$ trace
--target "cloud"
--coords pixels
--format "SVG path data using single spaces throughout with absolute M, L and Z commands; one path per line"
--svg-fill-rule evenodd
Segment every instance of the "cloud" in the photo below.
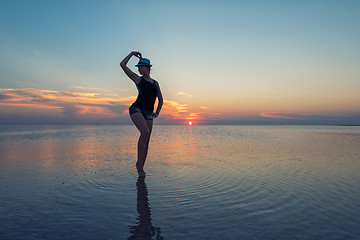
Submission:
M 186 97 L 190 98 L 194 96 L 191 94 L 189 94 L 185 92 L 178 92 L 177 95 Z
M 12 98 L 11 97 L 11 96 L 4 94 L 0 94 L 0 101 L 3 100 Z
M 168 100 L 164 100 L 164 105 L 160 115 L 159 119 L 163 119 L 166 121 L 161 121 L 161 123 L 171 124 L 175 123 L 176 124 L 187 124 L 188 121 L 195 121 L 195 124 L 206 124 L 212 122 L 220 121 L 225 118 L 220 113 L 212 112 L 208 111 L 208 107 L 192 107 L 185 104 L 180 103 L 176 101 Z
M 185 115 L 188 111 L 188 107 L 186 104 L 182 104 L 175 101 L 165 99 L 164 102 L 161 112 L 161 117 L 168 119 L 183 119 Z
M 280 113 L 282 112 L 264 112 L 260 114 L 260 116 L 270 118 L 287 119 L 304 119 L 305 116 L 307 116 L 307 114 L 302 114 L 304 115 L 297 114 L 290 112 Z
M 283 112 L 264 112 L 259 115 L 263 118 L 264 123 L 273 124 L 312 124 L 317 125 L 321 124 L 330 125 L 360 125 L 360 113 L 356 114 L 332 114 L 324 115 L 303 113 Z
M 86 91 L 90 90 L 103 91 L 109 91 L 106 89 L 104 89 L 92 87 L 78 86 L 72 86 L 69 88 L 75 89 L 88 90 Z
M 62 115 L 69 118 L 69 117 L 72 118 L 76 117 L 79 114 L 80 110 L 76 105 L 70 104 L 64 104 L 61 106 L 62 114 Z
M 7 123 L 12 122 L 11 117 L 19 119 L 23 119 L 23 123 L 27 123 L 27 119 L 31 119 L 35 123 L 43 123 L 47 119 L 52 123 L 65 123 L 69 124 L 94 123 L 110 123 L 114 124 L 121 123 L 131 123 L 128 113 L 128 108 L 135 100 L 137 96 L 125 97 L 120 97 L 119 95 L 101 94 L 107 89 L 101 89 L 76 86 L 76 88 L 85 91 L 83 92 L 59 91 L 40 89 L 0 89 L 0 111 L 8 116 L 6 122 L 3 117 L 1 121 Z M 185 104 L 170 100 L 165 99 L 163 107 L 160 116 L 164 123 L 171 123 L 188 119 L 201 119 L 199 113 L 193 112 L 189 112 L 189 107 Z M 86 89 L 92 92 L 85 92 Z
M 102 94 L 96 91 L 86 92 L 57 91 L 41 89 L 0 89 L 0 124 L 132 124 L 127 109 L 135 100 L 137 96 L 126 97 L 122 97 L 118 95 L 113 95 Z M 190 120 L 195 121 L 195 124 L 324 124 L 347 125 L 360 125 L 360 113 L 319 115 L 307 113 L 283 112 L 263 112 L 258 114 L 246 115 L 239 113 L 226 114 L 222 112 L 213 112 L 204 106 L 196 108 L 173 100 L 165 99 L 163 107 L 159 117 L 156 121 L 159 124 L 183 124 Z
M 56 91 L 40 89 L 0 89 L 0 110 L 7 115 L 7 119 L 11 119 L 11 115 L 15 117 L 30 117 L 35 120 L 45 119 L 50 117 L 55 118 L 56 122 L 77 123 L 85 122 L 83 123 L 88 123 L 95 119 L 97 124 L 102 121 L 107 124 L 111 119 L 114 124 L 120 119 L 123 122 L 130 122 L 128 118 L 124 118 L 125 116 L 124 112 L 127 110 L 129 105 L 134 101 L 135 97 L 109 97 L 96 93 L 78 92 L 60 91 Z
M 111 92 L 116 91 L 127 92 L 130 90 L 128 89 L 121 89 L 117 88 L 109 90 L 109 89 L 98 88 L 94 87 L 78 86 L 72 86 L 69 88 L 80 90 L 87 91 L 85 92 L 92 91 L 96 91 L 97 93 L 102 92 Z

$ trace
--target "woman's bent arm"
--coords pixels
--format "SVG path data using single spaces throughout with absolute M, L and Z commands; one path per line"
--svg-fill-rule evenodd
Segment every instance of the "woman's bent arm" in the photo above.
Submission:
M 140 78 L 137 74 L 132 71 L 126 66 L 131 57 L 134 56 L 139 57 L 137 58 L 141 59 L 141 53 L 139 52 L 134 51 L 129 54 L 121 61 L 120 65 L 122 69 L 123 69 L 127 76 L 137 84 L 140 80 Z
M 154 113 L 155 115 L 156 118 L 159 114 L 161 110 L 163 103 L 163 99 L 159 84 L 156 82 L 157 87 L 157 91 L 158 103 L 156 112 Z

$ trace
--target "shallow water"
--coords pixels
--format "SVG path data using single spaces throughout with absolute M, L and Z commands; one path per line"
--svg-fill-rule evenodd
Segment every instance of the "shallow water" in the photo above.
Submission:
M 360 218 L 360 127 L 297 126 L 168 126 L 154 125 L 148 158 L 145 169 L 148 175 L 144 180 L 138 179 L 135 169 L 136 149 L 138 133 L 134 126 L 0 126 L 0 239 L 247 239 L 358 239 Z

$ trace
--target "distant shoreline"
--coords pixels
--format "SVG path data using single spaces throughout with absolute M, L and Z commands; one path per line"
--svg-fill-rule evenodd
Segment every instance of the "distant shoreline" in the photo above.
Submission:
M 232 126 L 333 126 L 354 127 L 359 127 L 360 125 L 360 124 L 258 124 L 255 123 L 251 124 L 194 124 L 191 126 L 227 126 L 225 125 Z M 0 124 L 0 126 L 132 126 L 132 124 L 61 124 L 41 123 L 33 123 L 29 124 L 21 123 L 13 123 L 9 124 L 5 123 L 6 124 Z M 188 124 L 154 124 L 160 126 L 162 125 L 167 126 L 188 126 Z

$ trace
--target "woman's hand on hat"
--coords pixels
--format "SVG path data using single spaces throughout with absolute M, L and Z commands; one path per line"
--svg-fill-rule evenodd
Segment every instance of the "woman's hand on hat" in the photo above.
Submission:
M 140 52 L 138 51 L 134 51 L 133 50 L 132 55 L 138 57 L 140 60 L 142 57 L 142 56 Z

